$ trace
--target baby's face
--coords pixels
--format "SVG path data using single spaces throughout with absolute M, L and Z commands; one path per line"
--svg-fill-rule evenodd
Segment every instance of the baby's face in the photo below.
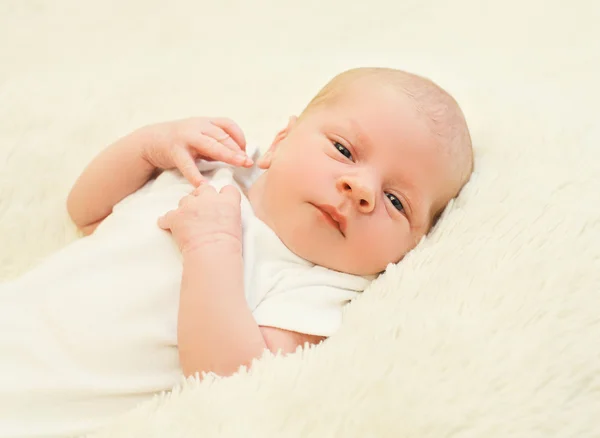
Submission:
M 293 119 L 285 130 L 278 135 L 263 163 L 267 170 L 251 190 L 250 198 L 258 217 L 270 226 L 289 249 L 300 257 L 327 268 L 358 275 L 378 274 L 390 263 L 399 261 L 430 230 L 433 215 L 445 205 L 456 193 L 447 159 L 439 150 L 429 129 L 409 98 L 387 88 L 360 84 L 354 84 L 333 102 L 312 109 L 299 119 Z

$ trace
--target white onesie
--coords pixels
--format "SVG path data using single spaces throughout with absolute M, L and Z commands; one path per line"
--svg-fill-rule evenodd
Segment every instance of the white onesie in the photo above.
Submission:
M 92 235 L 75 241 L 18 279 L 0 285 L 0 437 L 60 437 L 84 434 L 94 430 L 158 392 L 170 390 L 182 377 L 177 350 L 177 317 L 182 266 L 180 253 L 170 234 L 157 227 L 157 217 L 177 207 L 180 199 L 194 189 L 177 171 L 167 171 L 119 203 Z M 341 273 L 314 265 L 292 254 L 268 227 L 254 216 L 248 200 L 242 195 L 242 212 L 245 289 L 247 302 L 258 324 L 327 337 L 335 332 L 340 323 L 342 307 L 366 287 L 371 279 Z M 228 183 L 247 188 L 256 176 L 256 169 L 234 169 L 222 164 L 199 162 L 199 167 L 217 189 Z

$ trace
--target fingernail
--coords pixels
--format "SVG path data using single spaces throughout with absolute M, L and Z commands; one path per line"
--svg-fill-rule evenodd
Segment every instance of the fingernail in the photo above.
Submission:
M 235 157 L 238 162 L 242 165 L 243 165 L 247 162 L 248 158 L 246 155 L 242 154 L 237 154 Z

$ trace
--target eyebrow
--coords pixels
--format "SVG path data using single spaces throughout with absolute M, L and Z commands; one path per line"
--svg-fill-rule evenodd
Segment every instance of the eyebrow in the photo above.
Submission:
M 353 134 L 359 142 L 365 146 L 370 149 L 372 148 L 372 142 L 368 136 L 357 121 L 353 118 L 349 118 L 349 127 Z

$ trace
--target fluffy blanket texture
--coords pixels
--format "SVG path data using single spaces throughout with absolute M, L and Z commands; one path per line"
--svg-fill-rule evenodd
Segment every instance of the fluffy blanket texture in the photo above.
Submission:
M 599 2 L 441 0 L 345 2 L 226 1 L 220 2 L 136 0 L 99 2 L 23 0 L 3 0 L 0 9 L 0 280 L 14 277 L 78 236 L 65 211 L 66 193 L 85 164 L 107 143 L 142 124 L 192 115 L 228 115 L 240 123 L 250 140 L 265 147 L 291 114 L 298 113 L 324 82 L 343 69 L 360 65 L 383 65 L 407 69 L 433 78 L 456 96 L 469 120 L 476 149 L 476 171 L 470 183 L 448 210 L 434 232 L 347 308 L 342 330 L 324 344 L 288 357 L 265 357 L 252 368 L 231 378 L 182 382 L 181 388 L 143 404 L 100 433 L 99 437 L 176 436 L 264 436 L 525 437 L 600 437 L 600 317 L 600 112 Z

